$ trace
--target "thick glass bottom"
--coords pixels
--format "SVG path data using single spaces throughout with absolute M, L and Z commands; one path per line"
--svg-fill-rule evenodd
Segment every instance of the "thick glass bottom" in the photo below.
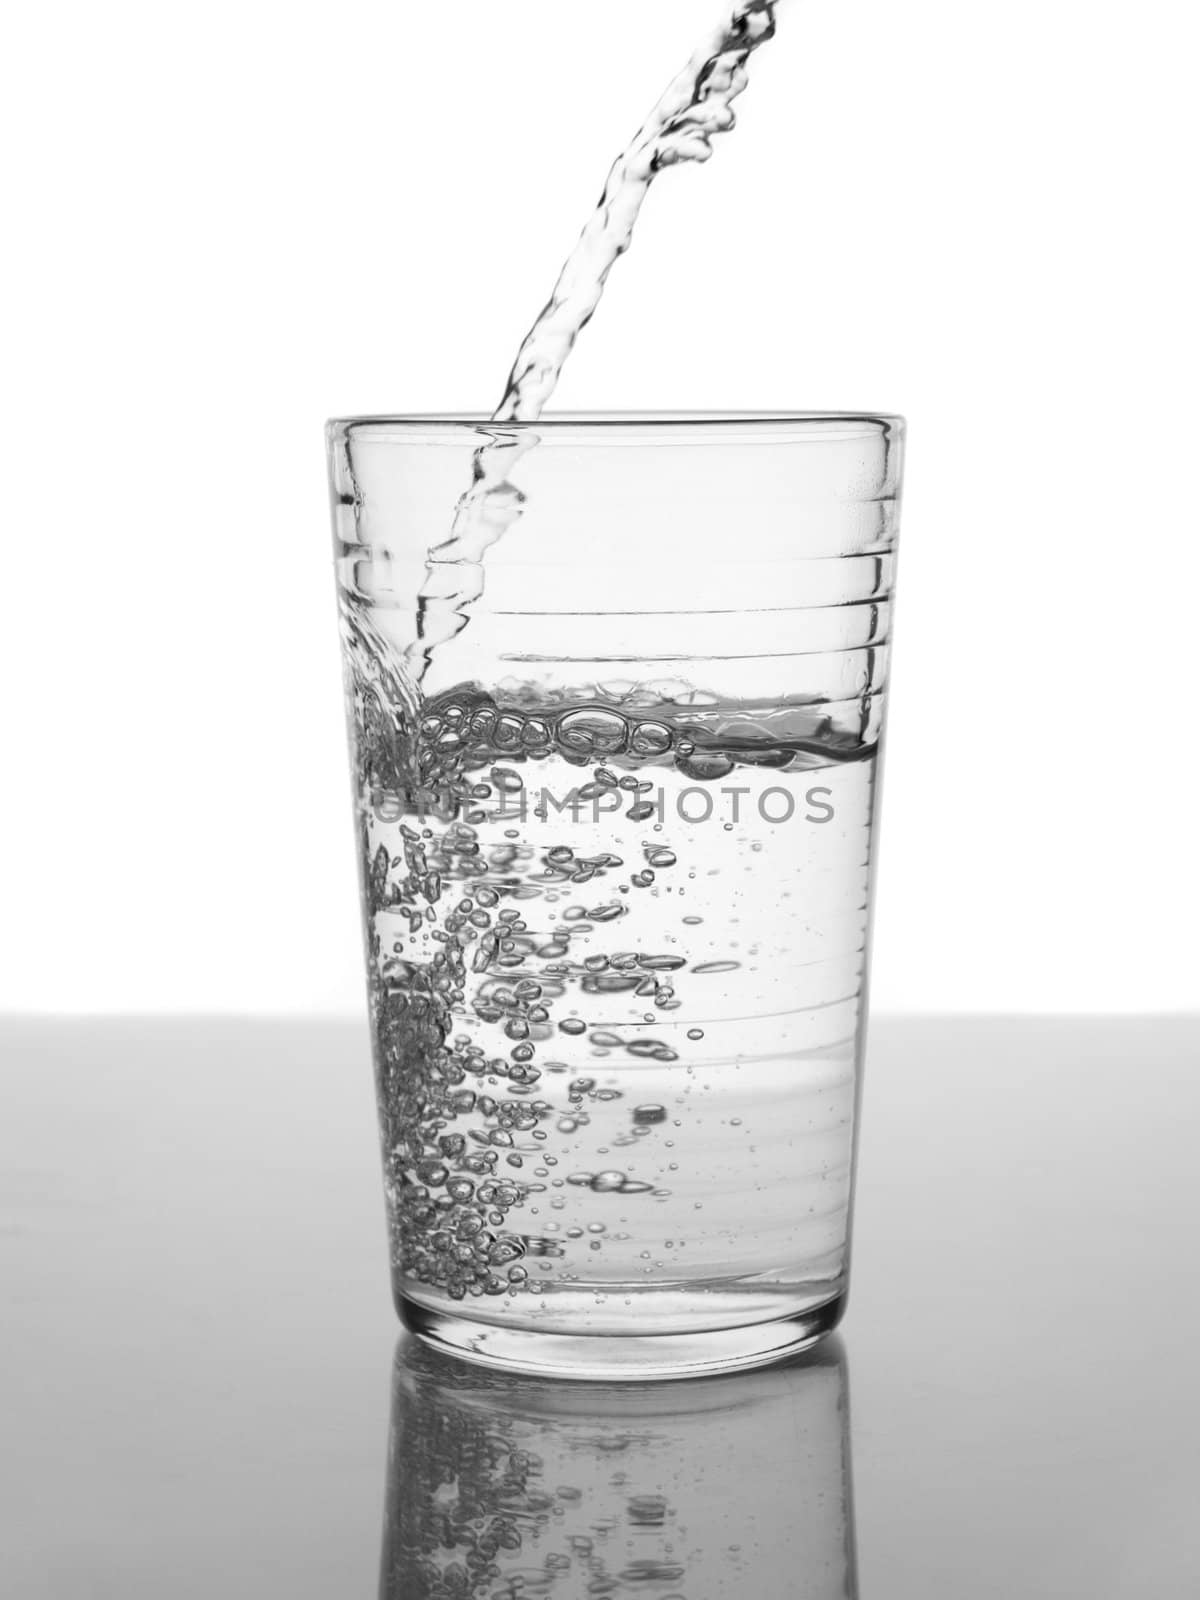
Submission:
M 575 1334 L 501 1326 L 432 1309 L 401 1294 L 396 1305 L 406 1326 L 429 1345 L 473 1362 L 498 1369 L 587 1381 L 630 1382 L 693 1378 L 771 1365 L 812 1346 L 838 1326 L 846 1298 L 841 1292 L 825 1302 L 779 1318 L 723 1329 L 642 1335 Z

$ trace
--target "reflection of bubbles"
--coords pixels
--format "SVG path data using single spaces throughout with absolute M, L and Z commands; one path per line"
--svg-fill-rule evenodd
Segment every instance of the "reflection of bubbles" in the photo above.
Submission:
M 734 1377 L 662 1384 L 584 1384 L 503 1374 L 460 1362 L 405 1335 L 398 1345 L 395 1369 L 381 1600 L 518 1600 L 640 1596 L 647 1600 L 771 1600 L 796 1593 L 817 1600 L 856 1596 L 845 1356 L 836 1336 L 799 1361 Z

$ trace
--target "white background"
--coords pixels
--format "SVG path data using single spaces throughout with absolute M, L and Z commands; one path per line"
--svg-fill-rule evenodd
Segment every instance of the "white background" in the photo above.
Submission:
M 8 25 L 0 109 L 8 165 L 3 438 L 7 568 L 0 621 L 6 736 L 0 1004 L 9 1009 L 335 1011 L 360 1007 L 360 960 L 321 439 L 329 413 L 488 406 L 621 144 L 716 15 L 708 0 L 412 0 L 171 5 L 110 2 L 23 7 Z M 1002 7 L 938 0 L 783 0 L 779 39 L 756 59 L 739 126 L 706 168 L 667 173 L 559 392 L 563 406 L 880 407 L 907 413 L 911 437 L 875 967 L 875 1002 L 884 1009 L 1153 1010 L 1197 1002 L 1193 621 L 1198 598 L 1194 8 L 1160 1 L 1014 0 Z

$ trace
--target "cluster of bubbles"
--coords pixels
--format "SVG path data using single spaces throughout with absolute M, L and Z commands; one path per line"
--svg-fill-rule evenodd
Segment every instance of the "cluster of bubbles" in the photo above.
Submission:
M 615 1052 L 661 1065 L 678 1061 L 678 1050 L 663 1039 L 589 1024 L 575 1010 L 581 997 L 623 994 L 643 1001 L 645 1022 L 680 1009 L 675 986 L 683 955 L 632 948 L 579 957 L 572 947 L 599 926 L 630 916 L 636 898 L 679 864 L 673 850 L 647 839 L 635 864 L 605 850 L 586 855 L 563 841 L 534 850 L 517 827 L 500 831 L 496 819 L 526 786 L 519 767 L 553 752 L 584 769 L 581 797 L 616 790 L 636 824 L 646 782 L 629 769 L 668 760 L 695 776 L 717 777 L 734 765 L 658 720 L 587 704 L 555 716 L 508 709 L 462 691 L 417 708 L 377 674 L 351 680 L 360 787 L 371 997 L 387 1187 L 396 1258 L 406 1276 L 458 1300 L 483 1296 L 541 1295 L 550 1258 L 563 1255 L 563 1245 L 516 1216 L 548 1188 L 585 1187 L 597 1195 L 663 1195 L 667 1192 L 617 1167 L 558 1174 L 552 1133 L 571 1134 L 588 1123 L 587 1101 L 621 1097 L 584 1076 L 567 1084 L 568 1110 L 548 1099 L 547 1075 L 570 1073 L 567 1064 L 553 1059 L 553 1041 L 586 1043 L 596 1060 Z M 631 1149 L 667 1118 L 663 1106 L 634 1107 L 628 1131 L 612 1143 Z M 529 906 L 549 894 L 571 897 L 548 931 L 531 924 Z
M 445 755 L 464 755 L 468 764 L 494 759 L 496 755 L 525 753 L 543 757 L 553 749 L 582 765 L 599 757 L 628 754 L 640 761 L 665 756 L 677 741 L 671 727 L 658 720 L 642 719 L 599 705 L 572 708 L 559 715 L 530 714 L 489 704 L 475 705 L 453 698 L 441 702 L 422 719 L 420 733 L 425 746 L 420 763 L 429 770 Z
M 621 1093 L 581 1074 L 566 1083 L 568 1110 L 563 1116 L 539 1092 L 544 1073 L 565 1074 L 566 1063 L 538 1058 L 538 1049 L 559 1034 L 584 1037 L 599 1059 L 616 1049 L 636 1058 L 673 1063 L 678 1053 L 660 1039 L 626 1037 L 569 1016 L 554 1024 L 551 1008 L 574 987 L 585 994 L 631 989 L 660 1009 L 679 1006 L 669 975 L 684 964 L 681 957 L 635 953 L 571 962 L 558 938 L 535 935 L 515 908 L 504 907 L 493 879 L 477 879 L 462 833 L 453 826 L 431 840 L 402 824 L 402 852 L 390 858 L 381 846 L 373 855 L 367 890 L 373 919 L 372 986 L 381 1116 L 386 1138 L 388 1189 L 398 1249 L 407 1273 L 453 1298 L 542 1291 L 525 1262 L 526 1255 L 561 1255 L 561 1247 L 513 1226 L 510 1214 L 546 1187 L 554 1154 L 529 1145 L 546 1140 L 549 1121 L 568 1135 L 587 1125 L 589 1100 L 616 1101 Z M 654 1185 L 612 1169 L 564 1175 L 564 1182 L 603 1194 L 654 1193 Z M 509 1048 L 505 1054 L 487 1052 L 469 1033 L 452 1031 L 467 1013 L 498 1027 Z M 666 1119 L 665 1107 L 645 1104 L 633 1108 L 630 1144 Z M 417 930 L 427 931 L 433 954 L 415 961 L 407 949 Z M 391 917 L 410 931 L 387 949 L 380 929 Z
M 781 770 L 861 757 L 863 745 L 852 732 L 835 728 L 829 712 L 805 703 L 731 707 L 677 685 L 679 704 L 657 703 L 652 717 L 637 707 L 577 703 L 558 711 L 499 706 L 479 696 L 456 691 L 427 704 L 421 717 L 417 780 L 436 783 L 447 775 L 481 767 L 499 759 L 542 759 L 552 753 L 579 767 L 606 760 L 619 768 L 670 766 L 691 780 L 714 781 L 730 775 L 740 763 Z M 604 787 L 620 786 L 644 792 L 651 784 L 623 781 L 603 769 L 580 792 L 580 799 L 594 799 Z

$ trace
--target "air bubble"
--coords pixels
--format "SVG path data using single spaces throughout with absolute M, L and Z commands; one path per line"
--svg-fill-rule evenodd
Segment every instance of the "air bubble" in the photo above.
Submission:
M 630 741 L 633 752 L 640 755 L 660 755 L 669 750 L 672 742 L 671 730 L 661 723 L 651 721 L 638 723 L 634 730 Z
M 498 951 L 498 941 L 494 935 L 487 935 L 480 943 L 472 959 L 472 970 L 476 973 L 482 973 L 488 966 Z
M 641 1039 L 627 1044 L 626 1049 L 628 1054 L 644 1059 L 650 1059 L 665 1063 L 678 1060 L 678 1053 L 661 1041 Z
M 618 714 L 600 707 L 572 710 L 559 719 L 557 726 L 557 737 L 566 749 L 582 754 L 603 753 L 616 753 L 624 750 L 629 738 L 629 729 L 624 719 Z
M 644 1104 L 635 1108 L 633 1112 L 634 1124 L 651 1125 L 663 1122 L 667 1119 L 667 1112 L 665 1107 L 660 1104 Z

